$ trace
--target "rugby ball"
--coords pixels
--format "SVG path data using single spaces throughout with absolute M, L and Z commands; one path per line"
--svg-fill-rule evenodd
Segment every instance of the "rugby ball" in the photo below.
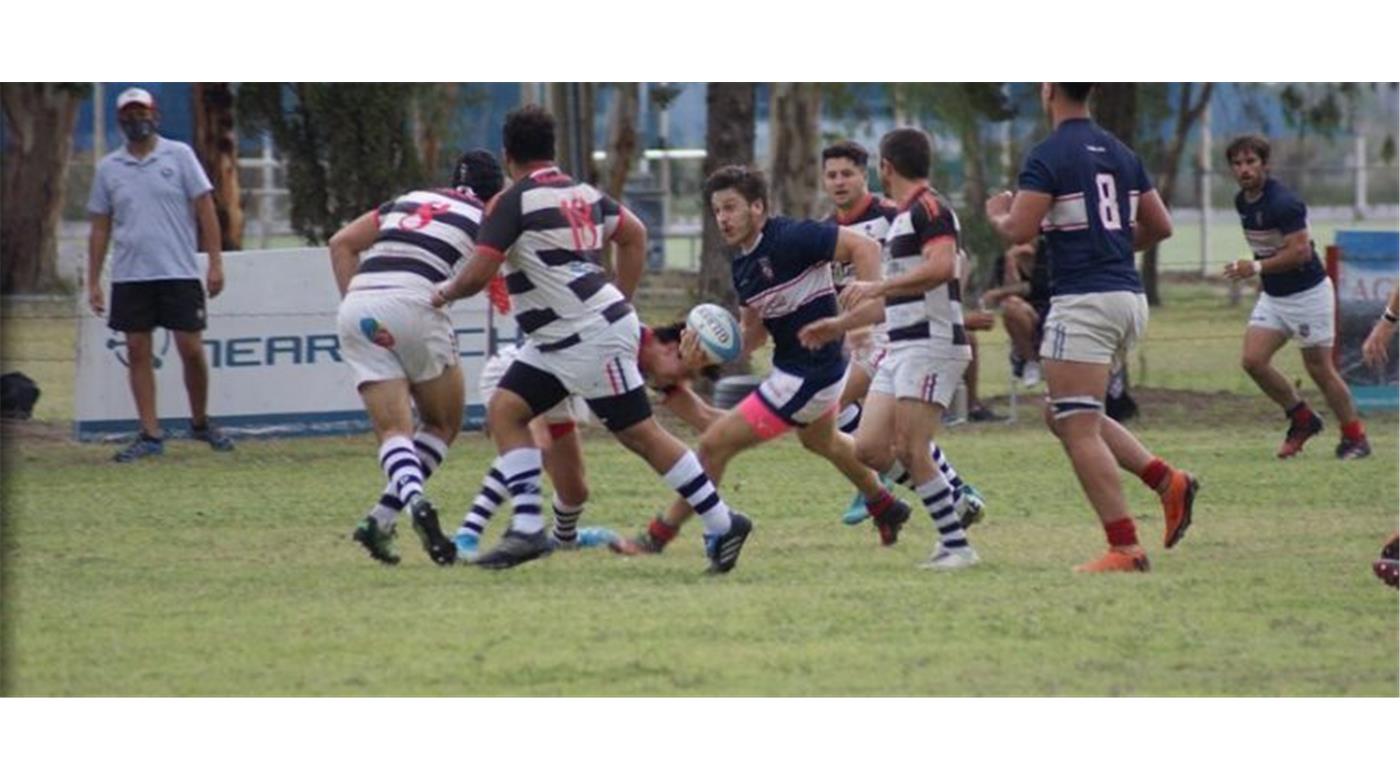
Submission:
M 687 327 L 697 333 L 700 347 L 717 363 L 726 363 L 738 358 L 741 353 L 741 336 L 738 322 L 732 314 L 721 306 L 710 303 L 696 305 L 689 313 L 686 320 Z

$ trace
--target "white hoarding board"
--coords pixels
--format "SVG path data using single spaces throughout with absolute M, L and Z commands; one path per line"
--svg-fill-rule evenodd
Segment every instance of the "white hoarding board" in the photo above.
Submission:
M 340 357 L 335 315 L 339 300 L 326 248 L 225 252 L 226 287 L 220 296 L 208 301 L 208 326 L 202 335 L 210 371 L 209 413 L 227 430 L 249 434 L 291 434 L 357 431 L 369 427 L 349 368 Z M 74 433 L 81 439 L 99 439 L 130 434 L 137 430 L 137 417 L 128 385 L 123 334 L 109 330 L 104 317 L 95 316 L 84 305 L 79 321 Z M 467 380 L 467 426 L 479 427 L 483 412 L 475 380 L 493 344 L 516 339 L 516 327 L 510 317 L 489 317 L 485 295 L 455 303 L 451 310 Z M 179 355 L 168 332 L 157 328 L 155 339 L 158 415 L 165 430 L 178 436 L 187 430 L 189 411 Z

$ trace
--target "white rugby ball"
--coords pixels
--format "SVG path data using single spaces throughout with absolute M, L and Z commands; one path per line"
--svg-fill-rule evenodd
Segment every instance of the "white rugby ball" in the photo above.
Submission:
M 717 363 L 726 363 L 738 358 L 741 353 L 741 336 L 738 322 L 732 314 L 721 306 L 710 303 L 703 303 L 694 307 L 689 313 L 686 321 L 687 327 L 697 333 L 700 347 Z

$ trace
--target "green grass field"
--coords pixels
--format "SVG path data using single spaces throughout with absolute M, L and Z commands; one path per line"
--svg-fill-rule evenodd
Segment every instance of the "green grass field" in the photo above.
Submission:
M 728 500 L 754 517 L 757 527 L 735 572 L 721 579 L 704 578 L 698 527 L 691 526 L 664 556 L 629 560 L 593 550 L 560 555 L 507 572 L 433 568 L 404 526 L 401 567 L 373 565 L 346 537 L 381 485 L 369 436 L 244 442 L 226 456 L 190 442 L 174 442 L 159 461 L 121 466 L 109 463 L 112 447 L 70 443 L 44 425 L 5 429 L 5 692 L 20 695 L 1244 695 L 1397 696 L 1397 597 L 1368 570 L 1384 536 L 1396 527 L 1398 437 L 1393 413 L 1368 418 L 1375 456 L 1346 464 L 1334 460 L 1335 425 L 1292 462 L 1272 458 L 1283 422 L 1235 366 L 1245 308 L 1226 307 L 1223 287 L 1172 286 L 1133 365 L 1146 384 L 1138 432 L 1163 457 L 1197 472 L 1204 482 L 1192 530 L 1177 550 L 1162 551 L 1158 503 L 1132 476 L 1124 484 L 1155 569 L 1149 576 L 1074 576 L 1069 567 L 1099 552 L 1103 542 L 1058 446 L 1026 406 L 1017 425 L 958 426 L 942 440 L 958 467 L 989 499 L 989 520 L 973 532 L 985 565 L 949 576 L 918 570 L 934 539 L 927 519 L 912 523 L 896 548 L 881 549 L 869 525 L 846 529 L 837 519 L 850 494 L 835 472 L 788 439 L 739 458 L 726 483 Z M 661 482 L 603 435 L 586 444 L 594 498 L 583 522 L 635 531 L 668 496 Z M 454 525 L 492 454 L 480 434 L 465 434 L 429 490 Z M 25 355 L 71 352 L 71 323 L 7 313 L 5 366 L 36 373 Z M 56 367 L 48 375 L 40 416 L 51 423 L 70 418 L 72 392 Z M 1004 336 L 986 336 L 983 395 L 1005 393 Z M 1296 354 L 1283 355 L 1289 376 L 1303 376 Z

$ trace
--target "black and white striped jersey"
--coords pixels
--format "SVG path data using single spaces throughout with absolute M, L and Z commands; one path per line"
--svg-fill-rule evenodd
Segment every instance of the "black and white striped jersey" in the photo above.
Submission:
M 897 205 L 892 201 L 867 193 L 864 200 L 847 213 L 834 212 L 826 218 L 827 222 L 852 229 L 883 244 L 890 225 L 897 212 Z M 850 265 L 845 263 L 833 264 L 833 274 L 835 285 L 839 289 L 854 278 Z
M 886 235 L 884 250 L 884 278 L 888 280 L 905 274 L 923 263 L 922 251 L 927 244 L 938 242 L 952 242 L 958 251 L 954 278 L 922 293 L 904 296 L 887 296 L 885 303 L 885 328 L 892 350 L 925 343 L 936 357 L 971 360 L 971 351 L 964 325 L 961 307 L 960 278 L 964 256 L 961 250 L 960 231 L 956 214 L 944 198 L 927 187 L 920 187 L 902 204 Z
M 625 211 L 616 201 L 586 183 L 576 182 L 555 166 L 535 170 L 498 195 L 488 207 L 478 243 L 479 253 L 505 262 L 505 281 L 518 325 L 540 348 L 562 348 L 578 342 L 580 338 L 633 312 L 620 291 L 607 279 L 602 262 L 604 245 L 618 231 Z
M 423 189 L 411 191 L 381 205 L 377 211 L 378 235 L 373 245 L 363 254 L 355 276 L 350 285 L 351 290 L 416 287 L 430 291 L 434 285 L 452 277 L 463 260 L 472 257 L 485 205 L 473 194 L 450 189 Z

